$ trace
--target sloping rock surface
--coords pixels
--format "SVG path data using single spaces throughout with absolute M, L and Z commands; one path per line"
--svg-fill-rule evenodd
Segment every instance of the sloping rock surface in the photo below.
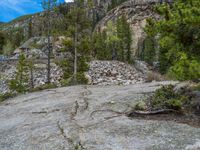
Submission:
M 122 114 L 125 112 L 130 111 L 136 102 L 164 84 L 177 84 L 174 82 L 153 82 L 155 83 L 128 85 L 130 86 L 107 86 L 103 87 L 95 86 L 75 86 L 63 88 L 48 90 L 40 92 L 22 95 L 4 102 L 0 104 L 0 149 L 3 150 L 71 150 L 79 149 L 84 150 L 185 150 L 185 149 L 189 150 L 193 149 L 198 150 L 200 137 L 200 128 L 197 128 L 186 125 L 168 121 L 156 121 L 131 119 Z

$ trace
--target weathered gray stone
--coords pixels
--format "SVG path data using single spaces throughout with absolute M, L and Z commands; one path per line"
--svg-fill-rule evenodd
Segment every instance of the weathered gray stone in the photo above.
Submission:
M 58 150 L 62 149 L 67 150 L 73 150 L 77 147 L 82 147 L 82 149 L 93 150 L 167 150 L 192 150 L 197 147 L 198 150 L 198 142 L 200 139 L 200 128 L 191 127 L 191 126 L 168 121 L 162 121 L 140 120 L 127 118 L 123 113 L 131 110 L 134 105 L 147 94 L 152 92 L 161 87 L 161 85 L 176 84 L 176 82 L 157 82 L 153 83 L 149 83 L 124 86 L 107 86 L 103 87 L 95 86 L 75 86 L 63 88 L 48 90 L 41 92 L 33 93 L 26 95 L 22 95 L 4 102 L 0 104 L 0 150 L 14 150 L 18 149 L 23 150 Z
M 95 29 L 98 31 L 102 31 L 102 30 L 106 29 L 107 23 L 110 21 L 116 22 L 117 19 L 123 15 L 127 17 L 127 21 L 129 22 L 131 28 L 132 34 L 132 43 L 131 48 L 132 54 L 135 58 L 136 57 L 142 52 L 142 45 L 144 40 L 146 36 L 145 31 L 144 33 L 144 28 L 147 22 L 147 18 L 152 17 L 156 19 L 160 19 L 160 16 L 156 13 L 155 12 L 153 8 L 154 8 L 155 4 L 162 2 L 159 0 L 127 0 L 127 1 L 123 3 L 117 7 L 108 12 L 104 18 L 100 21 L 98 23 Z

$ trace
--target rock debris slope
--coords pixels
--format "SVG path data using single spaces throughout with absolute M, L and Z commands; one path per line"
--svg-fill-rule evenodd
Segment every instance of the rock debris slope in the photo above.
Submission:
M 186 125 L 168 121 L 152 121 L 132 119 L 126 117 L 124 113 L 131 110 L 134 105 L 137 101 L 161 86 L 164 84 L 177 84 L 173 82 L 155 82 L 153 83 L 147 83 L 124 86 L 107 86 L 103 87 L 93 86 L 75 86 L 44 91 L 20 96 L 4 102 L 0 104 L 0 150 L 7 150 L 73 150 L 77 149 L 86 150 L 187 150 L 191 150 L 196 147 L 198 150 L 200 137 L 200 129 Z
M 2 70 L 0 74 L 1 75 L 0 80 L 0 93 L 5 93 L 10 91 L 9 88 L 9 82 L 10 80 L 15 78 L 16 70 L 16 64 L 3 64 L 0 68 L 2 68 Z M 38 87 L 45 84 L 46 80 L 47 80 L 46 77 L 47 72 L 46 68 L 46 64 L 43 63 L 41 64 L 38 63 L 34 65 L 33 80 L 34 87 Z M 57 85 L 61 85 L 60 84 L 59 80 L 60 81 L 62 77 L 62 69 L 54 63 L 51 63 L 51 82 Z M 30 77 L 30 70 L 29 72 L 28 71 Z
M 134 65 L 130 65 L 122 62 L 116 61 L 93 61 L 91 62 L 90 63 L 90 68 L 88 72 L 89 77 L 90 75 L 91 80 L 91 84 L 96 85 L 127 85 L 131 84 L 140 83 L 144 82 L 146 77 L 145 76 L 142 72 L 136 69 Z

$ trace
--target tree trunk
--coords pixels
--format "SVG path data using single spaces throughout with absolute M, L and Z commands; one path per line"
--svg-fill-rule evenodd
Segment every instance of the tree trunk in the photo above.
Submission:
M 74 84 L 77 84 L 77 51 L 78 37 L 78 26 L 77 21 L 78 23 L 78 14 L 76 14 L 75 30 L 74 39 L 74 72 L 73 77 L 74 75 L 73 81 L 74 79 Z M 75 0 L 75 8 L 74 8 L 75 10 L 77 6 L 77 2 Z
M 112 60 L 116 60 L 116 49 L 114 48 L 116 48 L 115 44 L 113 44 L 112 51 Z
M 51 51 L 50 40 L 50 36 L 48 33 L 48 57 L 47 70 L 47 82 L 48 84 L 52 81 L 49 80 L 51 80 L 50 77 L 50 72 L 51 66 L 50 68 L 51 59 L 50 61 Z
M 30 76 L 31 80 L 30 78 L 31 86 L 32 90 L 34 88 L 34 84 L 33 77 L 34 79 L 33 74 L 33 69 L 31 65 L 30 72 Z
M 76 85 L 77 81 L 77 23 L 75 26 L 76 29 L 75 34 L 75 41 L 74 54 L 74 82 Z
M 47 35 L 48 41 L 47 45 L 48 43 L 47 49 L 48 47 L 48 55 L 47 70 L 47 84 L 50 84 L 51 80 L 50 74 L 51 66 L 50 67 L 51 59 L 50 61 L 51 53 L 51 48 L 50 43 L 51 45 L 50 38 L 50 23 L 51 25 L 50 20 L 50 9 L 48 9 L 47 14 L 47 22 L 48 20 L 47 29 L 48 34 Z M 50 4 L 49 5 L 50 7 Z

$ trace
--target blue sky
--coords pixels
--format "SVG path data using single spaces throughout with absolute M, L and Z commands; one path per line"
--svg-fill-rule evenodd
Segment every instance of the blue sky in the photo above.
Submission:
M 42 11 L 42 9 L 41 4 L 42 0 L 0 0 L 0 21 L 7 22 L 8 22 L 16 18 L 17 17 L 28 14 L 30 14 Z M 72 0 L 58 0 L 59 2 L 70 1 Z

